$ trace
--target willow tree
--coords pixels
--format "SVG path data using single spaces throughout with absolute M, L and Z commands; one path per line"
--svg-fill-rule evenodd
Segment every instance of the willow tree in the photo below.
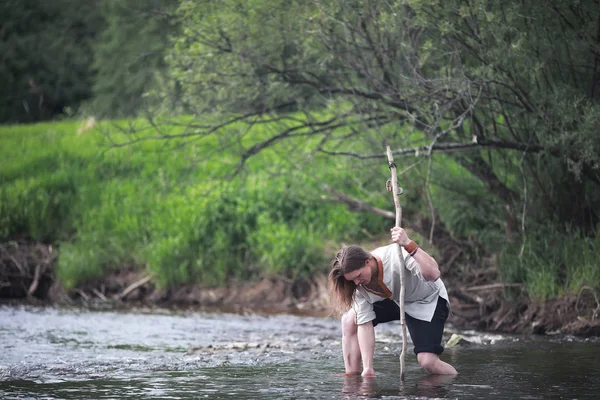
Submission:
M 331 0 L 293 1 L 182 0 L 176 15 L 182 28 L 167 59 L 179 103 L 195 116 L 180 134 L 144 137 L 174 137 L 197 140 L 216 135 L 238 151 L 240 169 L 249 158 L 268 148 L 280 147 L 289 139 L 304 138 L 313 145 L 310 155 L 347 157 L 368 188 L 374 187 L 364 165 L 385 164 L 385 144 L 390 144 L 400 169 L 425 160 L 426 184 L 444 185 L 443 174 L 428 173 L 437 158 L 450 157 L 484 185 L 494 205 L 488 218 L 500 218 L 510 239 L 526 232 L 528 223 L 554 221 L 559 227 L 574 226 L 589 234 L 594 231 L 600 207 L 599 123 L 600 119 L 600 8 L 597 1 L 495 2 L 472 0 L 335 1 Z M 272 122 L 280 125 L 266 137 L 245 138 L 243 129 L 223 130 L 241 122 L 249 126 Z M 424 187 L 415 200 L 425 204 L 429 188 Z M 482 198 L 474 198 L 465 207 L 477 207 Z M 209 116 L 219 114 L 218 122 L 211 124 Z M 444 227 L 438 221 L 437 232 L 444 233 Z M 428 224 L 438 218 L 433 210 Z M 165 99 L 174 94 L 166 90 Z

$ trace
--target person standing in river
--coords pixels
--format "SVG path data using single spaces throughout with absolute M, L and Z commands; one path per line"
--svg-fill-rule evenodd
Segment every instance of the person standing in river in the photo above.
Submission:
M 337 310 L 342 315 L 342 348 L 346 374 L 361 374 L 366 377 L 375 376 L 373 361 L 375 346 L 375 332 L 374 327 L 378 324 L 400 319 L 399 301 L 400 289 L 400 268 L 406 268 L 405 279 L 405 320 L 412 339 L 419 364 L 431 374 L 456 375 L 456 368 L 438 358 L 444 349 L 441 343 L 444 326 L 449 314 L 449 302 L 446 288 L 440 277 L 439 267 L 435 259 L 410 239 L 404 229 L 397 227 L 391 229 L 391 236 L 393 244 L 378 248 L 370 253 L 355 245 L 342 248 L 332 262 L 329 276 L 330 290 Z

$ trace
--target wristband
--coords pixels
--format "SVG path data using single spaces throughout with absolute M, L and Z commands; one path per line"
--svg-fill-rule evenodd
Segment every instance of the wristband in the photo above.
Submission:
M 417 245 L 417 246 L 413 251 L 409 253 L 410 256 L 414 256 L 414 255 L 420 248 L 421 247 Z
M 405 247 L 404 245 L 405 250 L 412 256 L 416 251 L 419 247 L 415 242 L 411 240 Z

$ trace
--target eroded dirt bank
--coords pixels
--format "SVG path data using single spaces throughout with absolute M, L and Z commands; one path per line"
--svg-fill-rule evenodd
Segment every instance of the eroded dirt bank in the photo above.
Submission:
M 166 289 L 157 288 L 143 271 L 132 267 L 70 291 L 65 291 L 55 277 L 56 258 L 52 246 L 40 244 L 9 242 L 0 245 L 0 300 L 58 303 L 81 303 L 91 305 L 99 304 L 117 306 L 140 305 L 170 307 L 193 307 L 243 312 L 284 312 L 326 315 L 330 313 L 326 276 L 318 276 L 310 281 L 292 281 L 279 277 L 266 277 L 255 282 L 232 282 L 225 287 L 209 288 L 198 285 L 187 285 Z M 484 271 L 478 275 L 462 279 L 450 274 L 444 280 L 448 288 L 453 311 L 450 321 L 456 328 L 509 333 L 568 334 L 586 337 L 600 335 L 600 304 L 597 291 L 591 288 L 584 288 L 581 292 L 558 299 L 539 302 L 530 300 L 518 285 L 508 286 L 496 281 L 494 272 Z

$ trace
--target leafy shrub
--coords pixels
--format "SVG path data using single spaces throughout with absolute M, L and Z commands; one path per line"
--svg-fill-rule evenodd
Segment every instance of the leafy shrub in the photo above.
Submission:
M 506 248 L 501 254 L 499 260 L 499 270 L 503 279 L 509 282 L 525 283 L 530 297 L 543 300 L 560 296 L 566 293 L 576 293 L 584 286 L 598 287 L 600 280 L 600 270 L 597 266 L 598 255 L 600 251 L 600 240 L 596 237 L 583 236 L 579 231 L 559 229 L 553 223 L 535 227 L 525 241 L 523 254 L 520 255 L 521 245 L 517 243 Z

